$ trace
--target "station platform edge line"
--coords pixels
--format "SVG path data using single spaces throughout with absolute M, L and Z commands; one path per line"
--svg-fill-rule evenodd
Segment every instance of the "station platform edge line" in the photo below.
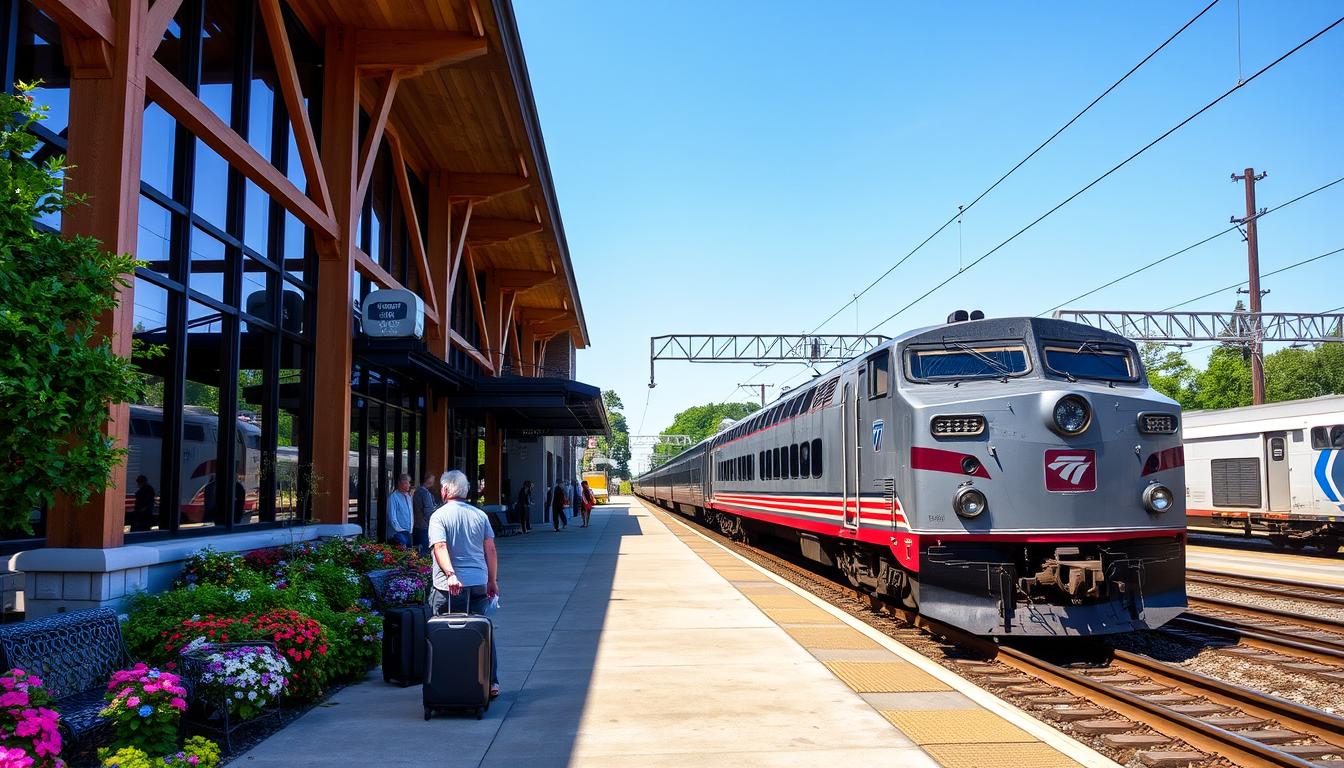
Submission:
M 936 761 L 949 768 L 1010 764 L 1025 768 L 1083 765 L 1089 768 L 1121 768 L 1117 763 L 837 608 L 710 539 L 675 514 L 638 498 L 639 505 L 669 528 L 672 533 L 834 674 Z M 901 704 L 889 709 L 883 695 L 916 697 L 912 700 L 932 705 L 925 707 Z M 937 698 L 941 695 L 961 695 L 978 707 L 969 708 Z M 778 599 L 780 587 L 809 605 L 802 607 Z M 897 665 L 879 660 L 888 653 L 906 664 Z M 763 580 L 773 581 L 772 590 L 751 583 Z

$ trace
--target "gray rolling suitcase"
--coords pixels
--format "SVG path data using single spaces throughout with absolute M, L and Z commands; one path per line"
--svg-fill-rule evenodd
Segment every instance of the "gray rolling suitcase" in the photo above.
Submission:
M 426 673 L 422 689 L 425 720 L 429 720 L 437 710 L 473 710 L 479 720 L 490 704 L 490 686 L 492 621 L 483 615 L 448 614 L 430 618 L 426 625 Z

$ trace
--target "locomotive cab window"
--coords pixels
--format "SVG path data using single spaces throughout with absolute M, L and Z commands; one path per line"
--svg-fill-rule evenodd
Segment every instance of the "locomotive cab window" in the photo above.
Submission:
M 948 342 L 945 346 L 911 349 L 906 352 L 906 375 L 909 380 L 917 382 L 927 382 L 1023 376 L 1031 370 L 1026 347 L 1020 344 L 968 344 L 957 342 Z
M 1331 426 L 1320 426 L 1311 428 L 1311 444 L 1313 450 L 1344 449 L 1344 425 L 1333 425 Z
M 1137 366 L 1129 350 L 1121 346 L 1085 341 L 1079 344 L 1069 343 L 1058 343 L 1045 346 L 1043 351 L 1045 366 L 1052 373 L 1072 379 L 1089 379 L 1107 381 L 1122 381 L 1131 382 L 1137 380 Z
M 868 399 L 877 399 L 886 397 L 889 389 L 890 375 L 890 356 L 888 351 L 883 351 L 867 359 Z

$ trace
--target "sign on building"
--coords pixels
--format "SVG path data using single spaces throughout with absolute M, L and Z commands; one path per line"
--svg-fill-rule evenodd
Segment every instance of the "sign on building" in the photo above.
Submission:
M 363 331 L 366 336 L 384 338 L 423 338 L 424 328 L 424 301 L 412 291 L 401 289 L 380 289 L 368 293 L 362 304 Z

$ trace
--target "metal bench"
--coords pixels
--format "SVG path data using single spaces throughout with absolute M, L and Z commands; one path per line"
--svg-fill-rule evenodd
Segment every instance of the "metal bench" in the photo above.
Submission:
M 522 533 L 521 524 L 509 522 L 507 518 L 508 507 L 504 505 L 486 505 L 482 508 L 491 518 L 492 525 L 495 529 L 497 535 L 505 537 Z
M 103 708 L 107 684 L 113 672 L 130 667 L 133 662 L 125 646 L 116 614 L 111 608 L 96 608 L 0 626 L 0 671 L 17 668 L 40 677 L 53 700 L 53 708 L 60 713 L 60 726 L 66 740 L 78 751 L 93 746 L 95 737 L 111 724 L 97 713 Z

